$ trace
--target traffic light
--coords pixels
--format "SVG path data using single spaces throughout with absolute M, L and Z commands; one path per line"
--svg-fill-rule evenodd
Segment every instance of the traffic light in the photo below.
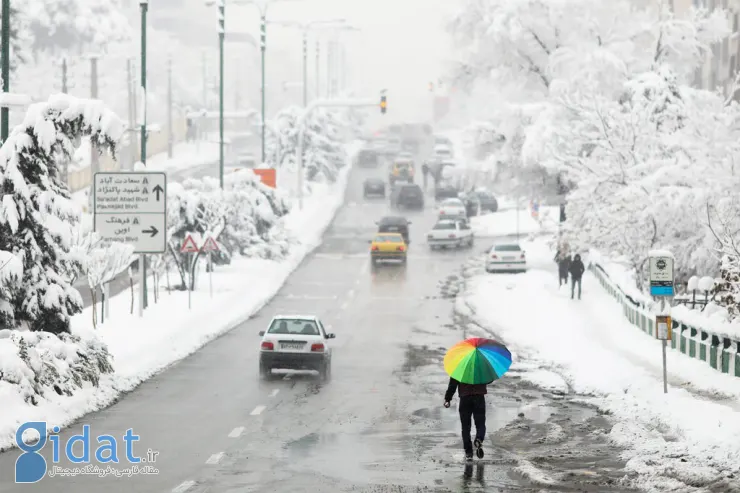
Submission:
M 385 114 L 387 109 L 387 100 L 385 95 L 382 95 L 381 98 L 380 105 L 380 109 L 382 114 Z

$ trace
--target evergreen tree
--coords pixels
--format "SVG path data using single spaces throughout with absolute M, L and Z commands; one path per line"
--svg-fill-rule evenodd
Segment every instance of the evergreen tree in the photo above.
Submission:
M 14 129 L 0 151 L 0 249 L 12 253 L 23 263 L 23 273 L 20 285 L 8 299 L 0 299 L 0 303 L 11 306 L 5 313 L 4 325 L 58 333 L 69 331 L 69 317 L 82 311 L 82 302 L 79 292 L 69 283 L 80 267 L 79 262 L 69 255 L 74 231 L 80 219 L 78 208 L 71 200 L 69 191 L 60 179 L 58 163 L 70 158 L 75 149 L 74 142 L 87 135 L 98 149 L 114 152 L 116 142 L 123 132 L 122 122 L 99 101 L 81 100 L 58 94 L 47 102 L 32 105 L 23 123 Z

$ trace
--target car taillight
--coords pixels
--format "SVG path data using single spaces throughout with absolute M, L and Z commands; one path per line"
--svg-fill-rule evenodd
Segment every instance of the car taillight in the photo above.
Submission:
M 375 246 L 372 246 L 371 250 L 374 251 L 378 251 L 378 246 L 374 245 Z
M 456 237 L 455 234 L 451 234 L 450 233 L 449 238 L 454 238 Z
M 491 254 L 491 258 L 494 259 L 498 259 L 497 255 L 493 254 L 492 256 Z
M 520 258 L 523 259 L 525 259 L 525 255 L 526 254 L 522 253 Z
M 272 342 L 266 341 L 264 342 L 262 342 L 261 346 L 262 350 L 274 350 L 274 345 Z
M 321 343 L 315 343 L 317 344 L 312 344 L 311 349 L 312 352 L 324 352 L 324 345 Z
M 444 210 L 440 210 L 440 215 L 444 215 L 445 214 Z
M 405 251 L 405 247 L 406 246 L 402 245 L 398 247 L 397 246 L 397 250 L 402 252 Z

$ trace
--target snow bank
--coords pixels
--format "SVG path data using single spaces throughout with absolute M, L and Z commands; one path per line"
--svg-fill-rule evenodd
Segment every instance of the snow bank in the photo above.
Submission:
M 188 292 L 160 293 L 157 304 L 152 298 L 143 318 L 130 314 L 131 292 L 124 292 L 110 300 L 110 317 L 92 333 L 92 314 L 89 307 L 71 320 L 74 340 L 87 341 L 96 336 L 104 343 L 113 359 L 114 372 L 101 375 L 98 386 L 85 385 L 71 395 L 44 397 L 35 405 L 29 403 L 20 392 L 9 385 L 0 385 L 0 400 L 3 404 L 3 414 L 0 423 L 0 449 L 14 446 L 14 435 L 18 425 L 29 420 L 45 420 L 51 426 L 64 426 L 87 413 L 98 410 L 112 403 L 115 399 L 174 362 L 191 354 L 211 340 L 249 318 L 276 294 L 291 273 L 311 251 L 321 243 L 321 238 L 343 201 L 351 165 L 342 168 L 335 185 L 312 183 L 312 195 L 305 197 L 303 211 L 295 207 L 281 219 L 281 226 L 295 239 L 286 258 L 275 260 L 236 257 L 229 266 L 217 266 L 213 276 L 213 299 L 209 294 L 207 275 L 203 270 L 199 274 L 200 281 L 192 295 L 192 309 L 188 311 Z M 0 361 L 5 360 L 3 350 L 13 355 L 14 349 L 0 345 Z M 353 145 L 348 163 L 352 162 L 357 145 Z
M 456 309 L 471 313 L 478 323 L 491 329 L 512 351 L 516 361 L 521 358 L 543 361 L 553 370 L 561 374 L 575 392 L 594 398 L 597 405 L 614 416 L 617 422 L 610 434 L 611 439 L 627 448 L 628 469 L 639 473 L 639 486 L 668 491 L 680 481 L 700 488 L 740 473 L 740 404 L 740 380 L 717 372 L 704 363 L 673 351 L 668 351 L 669 394 L 662 394 L 662 372 L 660 342 L 633 327 L 623 316 L 622 309 L 599 285 L 594 275 L 587 271 L 583 279 L 583 300 L 570 300 L 570 288 L 559 288 L 553 254 L 543 241 L 524 243 L 531 271 L 523 275 L 475 275 L 469 279 L 464 295 L 458 298 Z
M 509 203 L 501 200 L 499 212 L 472 217 L 471 224 L 474 234 L 478 237 L 495 237 L 516 235 L 517 231 L 522 235 L 538 234 L 544 232 L 556 232 L 559 219 L 559 207 L 541 206 L 539 212 L 539 217 L 533 217 L 529 209 L 520 209 L 517 217 L 516 204 L 512 203 L 510 208 L 504 208 Z

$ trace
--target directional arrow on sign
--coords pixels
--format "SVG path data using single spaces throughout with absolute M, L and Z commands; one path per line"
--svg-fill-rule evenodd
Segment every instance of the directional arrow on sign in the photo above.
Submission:
M 156 195 L 156 200 L 159 201 L 160 201 L 160 197 L 163 192 L 164 194 L 164 190 L 160 185 L 156 185 L 153 189 L 153 191 Z
M 159 231 L 158 230 L 158 229 L 153 226 L 152 226 L 148 229 L 142 230 L 142 233 L 149 234 L 153 237 L 157 235 Z

